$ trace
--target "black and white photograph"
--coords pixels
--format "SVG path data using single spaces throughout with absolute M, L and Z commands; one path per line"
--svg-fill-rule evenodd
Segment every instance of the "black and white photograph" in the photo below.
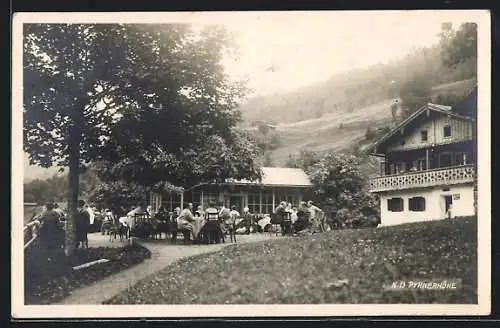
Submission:
M 297 11 L 106 13 L 20 13 L 13 17 L 12 96 L 12 318 L 21 318 L 362 316 L 395 315 L 485 315 L 490 313 L 490 215 L 490 17 L 488 11 L 409 10 L 405 11 Z

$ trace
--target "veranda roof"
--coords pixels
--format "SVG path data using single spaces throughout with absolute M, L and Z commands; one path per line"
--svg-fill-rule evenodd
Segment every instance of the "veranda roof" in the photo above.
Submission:
M 280 186 L 303 187 L 308 187 L 313 186 L 309 179 L 306 173 L 302 169 L 296 168 L 265 167 L 262 167 L 263 176 L 261 182 L 256 181 L 242 180 L 227 179 L 226 182 L 230 184 L 240 184 L 272 186 Z
M 296 187 L 305 188 L 313 186 L 306 173 L 302 169 L 294 168 L 264 167 L 262 167 L 262 180 L 260 181 L 239 180 L 233 179 L 226 179 L 225 184 L 232 185 L 244 185 L 267 186 Z M 205 182 L 187 188 L 175 187 L 168 183 L 162 185 L 163 189 L 172 192 L 180 193 L 205 185 L 215 184 L 211 182 Z

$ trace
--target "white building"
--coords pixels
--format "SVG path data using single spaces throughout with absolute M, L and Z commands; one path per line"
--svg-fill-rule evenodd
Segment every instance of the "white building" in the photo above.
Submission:
M 460 115 L 450 107 L 428 103 L 375 143 L 371 155 L 381 158 L 381 171 L 379 176 L 370 180 L 370 191 L 380 195 L 381 225 L 392 225 L 411 222 L 444 219 L 448 217 L 473 216 L 476 212 L 476 189 L 475 184 L 476 144 L 474 119 L 468 116 Z M 475 107 L 475 90 L 461 105 L 465 103 Z

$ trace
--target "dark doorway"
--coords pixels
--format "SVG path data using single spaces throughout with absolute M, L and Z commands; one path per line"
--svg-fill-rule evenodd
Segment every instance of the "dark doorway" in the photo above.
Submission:
M 444 196 L 445 202 L 445 214 L 449 212 L 448 211 L 453 202 L 452 196 L 450 195 L 446 195 Z

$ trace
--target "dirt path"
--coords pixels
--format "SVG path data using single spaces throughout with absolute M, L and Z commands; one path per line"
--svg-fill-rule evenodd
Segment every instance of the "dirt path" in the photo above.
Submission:
M 232 243 L 205 245 L 172 245 L 163 239 L 158 241 L 142 241 L 138 243 L 147 248 L 151 251 L 151 258 L 137 265 L 101 280 L 91 285 L 75 290 L 70 296 L 54 305 L 78 304 L 83 305 L 97 305 L 132 286 L 136 284 L 139 280 L 143 279 L 182 258 L 218 251 Z M 266 233 L 264 234 L 255 234 L 247 236 L 238 236 L 238 243 L 244 243 L 260 241 L 278 237 Z M 99 234 L 89 235 L 89 247 L 110 246 L 118 246 L 119 243 L 114 243 L 110 245 L 107 239 Z

